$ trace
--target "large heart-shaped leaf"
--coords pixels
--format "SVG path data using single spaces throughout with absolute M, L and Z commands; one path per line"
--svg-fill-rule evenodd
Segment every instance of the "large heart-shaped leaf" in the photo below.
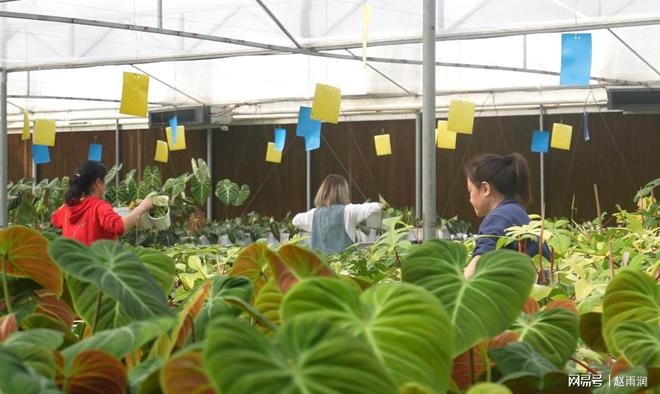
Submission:
M 492 349 L 489 352 L 490 357 L 496 364 L 503 376 L 523 373 L 538 376 L 543 376 L 550 372 L 558 370 L 552 363 L 543 356 L 534 350 L 531 345 L 525 342 L 514 342 L 502 348 Z
M 251 300 L 253 293 L 252 283 L 246 278 L 238 276 L 214 276 L 211 280 L 210 292 L 204 304 L 195 321 L 195 332 L 197 341 L 201 340 L 205 338 L 208 324 L 214 319 L 222 315 L 233 316 L 237 316 L 242 311 L 228 302 L 228 300 L 235 299 L 241 300 L 247 303 Z
M 70 275 L 79 280 L 85 282 L 92 283 L 103 292 L 103 298 L 110 297 L 121 305 L 121 309 L 131 318 L 141 320 L 156 316 L 173 316 L 172 312 L 160 286 L 137 256 L 129 251 L 120 244 L 112 241 L 97 241 L 90 248 L 72 239 L 60 238 L 50 243 L 49 251 L 58 264 Z M 90 308 L 82 308 L 76 304 L 77 311 L 82 315 Z M 76 294 L 72 288 L 71 294 Z M 86 299 L 88 306 L 90 300 Z
M 256 297 L 254 302 L 254 306 L 256 310 L 267 318 L 276 325 L 281 325 L 281 314 L 280 310 L 283 299 L 283 295 L 275 279 L 271 278 L 261 290 Z M 267 329 L 260 321 L 256 322 L 266 329 Z
M 75 356 L 83 351 L 92 349 L 106 352 L 118 359 L 122 359 L 127 354 L 143 346 L 171 328 L 175 321 L 171 318 L 160 318 L 152 321 L 141 321 L 132 323 L 124 327 L 102 331 L 75 344 L 62 351 L 62 355 L 67 363 L 67 367 Z
M 253 327 L 231 318 L 222 318 L 213 321 L 209 328 L 208 343 L 204 353 L 204 363 L 214 387 L 223 394 L 258 394 L 281 393 L 301 394 L 307 393 L 342 394 L 348 392 L 366 394 L 393 394 L 398 392 L 396 386 L 376 357 L 365 343 L 327 321 L 302 317 L 289 321 L 277 332 L 275 344 Z
M 6 263 L 6 271 L 8 276 L 23 277 L 31 278 L 45 288 L 58 295 L 62 295 L 63 283 L 62 273 L 60 269 L 52 260 L 48 252 L 48 241 L 40 234 L 36 231 L 22 226 L 13 226 L 0 231 L 0 264 Z
M 73 360 L 71 367 L 64 371 L 64 379 L 63 386 L 66 393 L 73 394 L 122 394 L 126 392 L 127 382 L 126 370 L 123 364 L 115 358 L 106 352 L 95 350 L 85 350 L 77 355 Z
M 507 387 L 503 385 L 495 383 L 489 382 L 482 382 L 473 386 L 468 390 L 466 394 L 512 394 L 511 390 Z
M 224 179 L 217 182 L 215 190 L 215 194 L 222 203 L 227 206 L 235 205 L 239 198 L 239 194 L 240 190 L 237 184 L 228 179 Z
M 161 385 L 165 394 L 211 394 L 215 393 L 210 381 L 205 371 L 203 363 L 203 355 L 201 351 L 194 351 L 172 357 L 163 368 L 160 375 Z
M 561 367 L 571 356 L 575 351 L 577 344 L 579 325 L 578 317 L 573 313 L 563 308 L 547 308 L 538 312 L 531 316 L 522 315 L 514 325 L 514 330 L 519 336 L 519 341 L 523 341 L 530 344 L 537 352 L 545 357 L 557 367 Z
M 580 336 L 582 339 L 592 350 L 603 353 L 607 353 L 607 347 L 602 332 L 602 313 L 590 312 L 580 315 Z
M 274 260 L 279 260 L 279 257 L 272 251 L 268 247 L 264 242 L 256 242 L 243 249 L 237 256 L 234 264 L 228 274 L 231 276 L 242 276 L 248 278 L 253 284 L 255 294 L 259 294 L 260 290 L 268 280 L 268 273 L 269 261 Z
M 36 329 L 46 329 L 56 331 L 62 334 L 64 337 L 63 345 L 66 347 L 78 342 L 78 338 L 73 333 L 71 329 L 71 325 L 66 325 L 60 320 L 41 314 L 32 314 L 23 319 L 21 323 L 21 327 L 26 330 L 29 331 Z
M 75 313 L 67 303 L 52 293 L 43 290 L 37 292 L 38 298 L 38 305 L 36 311 L 36 313 L 47 316 L 62 322 L 65 326 L 70 327 L 72 326 L 76 316 Z
M 23 364 L 19 358 L 6 348 L 0 345 L 0 364 L 3 368 L 0 368 L 0 392 L 7 393 L 36 394 L 61 394 L 61 392 L 52 380 L 46 378 L 36 373 L 29 367 Z
M 628 321 L 618 324 L 614 330 L 612 337 L 615 347 L 624 355 L 626 359 L 631 365 L 653 367 L 660 368 L 660 326 L 652 326 L 647 323 L 639 321 Z
M 270 267 L 273 274 L 276 279 L 281 290 L 285 294 L 295 284 L 302 279 L 314 277 L 330 277 L 335 276 L 334 271 L 320 260 L 316 254 L 305 248 L 292 244 L 287 244 L 278 249 L 278 255 L 281 259 L 273 260 L 269 260 Z
M 177 323 L 171 333 L 166 333 L 159 337 L 151 350 L 150 357 L 160 356 L 165 359 L 169 357 L 176 345 L 180 347 L 185 343 L 185 339 L 192 328 L 192 323 L 201 310 L 209 293 L 210 283 L 207 281 L 194 292 L 178 312 Z
M 174 260 L 161 251 L 151 248 L 138 247 L 134 249 L 134 252 L 152 275 L 160 285 L 164 294 L 168 294 L 171 290 L 176 278 L 176 270 Z
M 282 318 L 286 322 L 298 316 L 306 316 L 312 319 L 326 319 L 344 328 L 370 345 L 373 351 L 384 364 L 400 387 L 409 382 L 416 382 L 438 392 L 445 392 L 448 386 L 452 363 L 452 345 L 453 330 L 444 309 L 437 299 L 423 289 L 406 283 L 380 284 L 369 289 L 360 296 L 347 282 L 337 278 L 312 278 L 304 281 L 293 288 L 287 295 L 282 306 Z
M 613 355 L 618 356 L 621 351 L 614 345 L 613 334 L 616 327 L 621 323 L 634 320 L 644 322 L 654 327 L 660 326 L 660 285 L 644 272 L 628 268 L 619 270 L 608 286 L 603 301 L 603 334 L 608 348 Z
M 56 366 L 53 351 L 62 344 L 64 335 L 60 332 L 44 329 L 35 329 L 31 330 L 14 332 L 3 344 L 6 348 L 20 358 L 25 365 L 30 367 L 39 374 L 51 379 L 55 377 Z
M 454 352 L 455 357 L 485 339 L 497 335 L 508 327 L 518 316 L 531 292 L 535 278 L 535 272 L 531 265 L 527 256 L 508 250 L 501 250 L 483 255 L 477 264 L 475 274 L 466 280 L 463 274 L 463 268 L 467 255 L 465 247 L 459 243 L 437 240 L 432 240 L 413 248 L 408 256 L 404 259 L 402 267 L 402 280 L 424 287 L 437 297 L 446 308 L 452 324 L 456 329 Z

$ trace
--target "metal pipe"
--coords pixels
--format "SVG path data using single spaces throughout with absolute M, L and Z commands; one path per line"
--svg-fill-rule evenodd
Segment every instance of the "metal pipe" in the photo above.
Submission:
M 419 221 L 422 217 L 422 121 L 423 115 L 421 111 L 417 111 L 415 115 L 415 166 L 415 207 L 416 217 Z
M 157 9 L 158 25 L 158 29 L 162 29 L 163 27 L 163 15 L 162 0 L 157 0 Z
M 8 192 L 7 188 L 8 182 L 8 140 L 7 117 L 7 69 L 3 68 L 0 71 L 0 228 L 6 228 L 8 225 Z
M 278 27 L 289 39 L 297 48 L 303 48 L 296 40 L 293 36 L 284 26 L 280 21 L 264 3 L 260 0 L 255 0 L 259 5 L 267 14 L 270 18 Z
M 434 0 L 424 0 L 423 25 L 423 106 L 422 131 L 422 212 L 424 241 L 436 238 L 435 228 L 436 222 L 436 205 L 435 152 L 434 134 L 435 126 L 435 97 L 436 85 L 435 80 L 436 54 L 435 47 L 436 43 L 435 36 L 436 5 Z
M 134 65 L 130 65 L 134 68 L 142 73 L 147 75 L 151 78 L 159 82 L 169 88 L 179 93 L 200 104 L 204 105 L 203 101 L 199 100 L 192 96 L 186 93 L 172 85 L 156 77 L 152 74 Z
M 544 159 L 544 153 L 540 152 L 540 189 L 541 213 L 542 217 L 545 217 L 545 182 Z M 543 104 L 538 108 L 540 109 L 539 118 L 539 130 L 543 130 L 543 126 L 544 124 L 543 119 L 545 110 Z
M 206 146 L 207 150 L 206 154 L 207 158 L 207 165 L 209 170 L 211 186 L 212 191 L 214 187 L 213 168 L 213 131 L 210 127 L 206 130 L 207 142 Z M 210 221 L 213 219 L 213 193 L 211 193 L 208 198 L 207 203 L 207 220 Z
M 647 60 L 639 53 L 634 49 L 625 41 L 611 29 L 607 29 L 608 31 L 639 59 L 658 75 L 660 76 L 660 72 Z
M 120 128 L 119 119 L 115 119 L 115 165 L 118 166 L 121 160 L 120 157 Z M 116 188 L 117 187 L 119 187 L 119 174 L 117 174 L 114 179 Z
M 311 200 L 311 153 L 310 151 L 306 151 L 306 208 L 308 212 L 310 210 L 312 205 Z

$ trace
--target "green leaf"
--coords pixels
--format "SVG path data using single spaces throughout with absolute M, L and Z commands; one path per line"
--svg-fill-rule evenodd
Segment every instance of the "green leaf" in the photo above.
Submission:
M 535 272 L 530 263 L 528 256 L 508 250 L 503 250 L 487 253 L 480 258 L 473 276 L 465 280 L 463 273 L 463 268 L 467 259 L 467 252 L 463 244 L 433 239 L 413 248 L 408 256 L 404 259 L 402 267 L 402 280 L 425 288 L 437 297 L 447 310 L 452 324 L 455 328 L 454 356 L 461 354 L 484 339 L 497 335 L 509 327 L 518 316 L 531 292 L 535 279 Z
M 161 175 L 159 169 L 155 166 L 146 166 L 143 171 L 142 179 L 142 183 L 148 185 L 149 192 L 153 191 L 157 191 L 161 189 L 162 184 L 162 180 Z
M 224 179 L 217 182 L 215 190 L 215 195 L 224 205 L 228 206 L 235 205 L 239 199 L 239 195 L 240 191 L 239 186 L 235 183 L 228 179 Z
M 533 349 L 531 345 L 525 342 L 513 342 L 504 347 L 489 350 L 489 355 L 496 364 L 501 373 L 505 376 L 521 373 L 528 374 L 541 377 L 550 372 L 558 370 L 551 362 Z
M 201 181 L 194 177 L 190 181 L 191 191 L 193 198 L 198 206 L 202 206 L 206 203 L 208 199 L 211 194 L 211 185 L 210 180 L 206 179 Z
M 198 341 L 206 338 L 206 332 L 209 322 L 220 316 L 238 316 L 241 310 L 227 302 L 227 298 L 234 297 L 249 302 L 253 294 L 253 288 L 251 283 L 246 277 L 230 276 L 213 276 L 212 280 L 210 292 L 199 314 L 195 320 L 195 334 Z
M 263 287 L 256 297 L 254 302 L 254 306 L 258 312 L 262 314 L 272 322 L 277 325 L 280 325 L 282 320 L 280 311 L 283 298 L 283 296 L 275 279 L 271 278 Z
M 54 394 L 61 393 L 53 381 L 38 374 L 31 368 L 23 364 L 20 359 L 5 347 L 0 344 L 0 364 L 3 368 L 0 368 L 0 392 L 6 393 L 37 394 Z
M 634 366 L 644 366 L 660 368 L 660 326 L 652 326 L 644 322 L 638 321 L 626 321 L 616 326 L 614 330 L 612 338 L 615 346 L 624 356 L 629 363 Z
M 606 290 L 603 302 L 603 335 L 611 353 L 616 356 L 620 355 L 620 350 L 614 346 L 613 333 L 618 324 L 628 321 L 641 321 L 655 327 L 660 326 L 660 285 L 650 276 L 644 272 L 630 269 L 621 269 L 612 280 Z
M 495 383 L 487 382 L 482 382 L 473 386 L 468 390 L 466 394 L 512 394 L 511 390 L 507 387 L 503 385 Z
M 583 340 L 592 350 L 603 353 L 608 353 L 607 346 L 603 337 L 602 330 L 602 313 L 591 312 L 580 315 L 580 336 Z
M 577 345 L 579 321 L 577 315 L 563 308 L 553 308 L 540 311 L 531 316 L 523 314 L 514 325 L 514 330 L 519 336 L 518 340 L 529 343 L 538 353 L 542 355 L 559 368 L 574 354 Z
M 168 294 L 171 290 L 176 278 L 176 272 L 174 260 L 163 252 L 152 248 L 148 248 L 136 247 L 133 251 L 160 285 L 164 294 Z
M 104 182 L 106 185 L 110 185 L 113 181 L 121 169 L 123 165 L 121 164 L 117 164 L 119 165 L 113 165 L 107 172 L 105 177 Z
M 398 392 L 395 384 L 365 343 L 326 321 L 299 317 L 287 323 L 278 331 L 275 344 L 254 328 L 231 318 L 221 318 L 213 322 L 209 328 L 208 343 L 204 353 L 204 363 L 215 389 L 224 394 L 253 394 L 282 393 L 299 394 L 310 393 L 341 394 L 349 392 L 365 394 L 393 394 Z
M 452 345 L 453 330 L 444 309 L 437 299 L 423 289 L 406 283 L 380 284 L 369 289 L 360 296 L 347 282 L 337 278 L 312 278 L 304 281 L 293 288 L 287 295 L 282 306 L 282 316 L 285 323 L 298 316 L 304 316 L 314 320 L 325 319 L 344 328 L 367 343 L 380 360 L 385 364 L 391 375 L 400 387 L 409 382 L 416 382 L 438 392 L 445 392 L 448 386 L 452 367 Z
M 64 237 L 51 242 L 49 250 L 59 266 L 70 275 L 81 281 L 92 283 L 103 292 L 103 297 L 109 297 L 117 301 L 126 315 L 134 319 L 141 320 L 156 316 L 172 316 L 173 312 L 169 308 L 168 303 L 158 283 L 137 256 L 117 242 L 109 241 L 97 241 L 89 248 L 76 241 Z M 81 308 L 76 304 L 76 308 L 82 316 Z
M 171 328 L 174 323 L 174 319 L 170 318 L 159 318 L 155 320 L 134 322 L 120 328 L 112 329 L 99 332 L 62 351 L 62 355 L 67 363 L 70 363 L 76 355 L 86 350 L 100 350 L 108 353 L 118 359 L 122 359 L 127 354 L 143 346 L 159 336 Z
M 63 334 L 56 331 L 45 329 L 33 329 L 33 330 L 14 332 L 3 344 L 6 348 L 20 358 L 24 364 L 43 376 L 51 379 L 55 377 L 56 366 L 53 351 L 60 347 L 63 341 Z
M 631 394 L 640 392 L 640 387 L 635 385 L 626 385 L 625 383 L 626 377 L 632 377 L 635 382 L 640 378 L 647 377 L 648 387 L 651 387 L 651 375 L 646 368 L 640 366 L 638 367 L 630 368 L 620 373 L 616 376 L 610 376 L 609 382 L 603 382 L 603 386 L 593 391 L 594 394 Z
M 141 387 L 144 382 L 153 374 L 160 370 L 164 364 L 163 358 L 157 357 L 146 360 L 135 367 L 130 372 L 128 376 L 129 394 L 139 394 L 142 392 Z
M 247 184 L 243 184 L 240 189 L 238 195 L 237 199 L 234 204 L 235 206 L 239 206 L 245 203 L 245 202 L 248 198 L 250 194 L 250 189 L 248 185 Z

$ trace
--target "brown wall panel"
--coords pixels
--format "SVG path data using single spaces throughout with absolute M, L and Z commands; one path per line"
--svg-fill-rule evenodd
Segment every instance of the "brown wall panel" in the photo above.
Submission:
M 596 214 L 593 184 L 598 184 L 602 210 L 613 213 L 616 203 L 625 208 L 633 208 L 632 196 L 645 183 L 660 176 L 660 115 L 625 115 L 618 113 L 590 113 L 589 119 L 590 142 L 583 141 L 582 114 L 545 115 L 545 129 L 551 129 L 553 122 L 563 122 L 574 126 L 571 151 L 552 149 L 546 156 L 546 207 L 548 216 L 570 216 L 571 202 L 575 195 L 576 219 L 593 219 Z M 414 206 L 415 158 L 415 120 L 390 121 L 344 122 L 336 125 L 324 124 L 321 148 L 311 152 L 312 196 L 326 175 L 333 172 L 349 178 L 353 202 L 376 200 L 380 194 L 395 207 Z M 229 131 L 214 130 L 213 155 L 214 188 L 218 180 L 228 178 L 240 184 L 247 183 L 253 192 L 244 206 L 227 210 L 216 199 L 214 211 L 215 217 L 234 216 L 253 211 L 281 218 L 288 212 L 296 213 L 305 210 L 305 176 L 306 154 L 303 139 L 295 137 L 295 125 L 277 126 L 287 128 L 287 143 L 281 165 L 266 163 L 264 159 L 267 143 L 273 140 L 274 125 L 231 126 Z M 519 116 L 515 117 L 477 117 L 473 136 L 459 135 L 457 150 L 437 150 L 437 212 L 444 217 L 458 216 L 479 223 L 468 201 L 462 166 L 467 159 L 481 153 L 498 153 L 521 152 L 528 160 L 532 176 L 534 200 L 529 208 L 529 212 L 540 212 L 539 189 L 539 155 L 530 152 L 531 131 L 538 128 L 538 116 Z M 114 131 L 57 133 L 57 146 L 51 150 L 52 163 L 39 166 L 39 178 L 48 178 L 70 174 L 79 162 L 86 159 L 89 143 L 95 142 L 104 144 L 104 163 L 109 166 L 114 162 Z M 121 130 L 120 135 L 120 154 L 125 169 L 141 169 L 153 163 L 156 139 L 164 139 L 163 129 L 149 130 Z M 186 134 L 188 150 L 170 153 L 170 161 L 164 164 L 156 163 L 165 178 L 189 172 L 191 157 L 206 158 L 206 130 L 188 130 Z M 30 174 L 31 147 L 29 142 L 20 142 L 20 135 L 11 135 L 9 140 L 10 178 L 14 180 Z M 393 152 L 392 156 L 376 157 L 372 137 L 384 131 L 391 134 Z

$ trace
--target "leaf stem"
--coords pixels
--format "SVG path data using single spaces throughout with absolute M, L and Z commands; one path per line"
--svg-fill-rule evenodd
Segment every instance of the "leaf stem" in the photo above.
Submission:
M 570 357 L 572 361 L 586 369 L 590 374 L 598 374 L 598 371 L 595 370 L 590 367 L 585 363 L 584 362 L 579 360 L 574 357 Z
M 11 314 L 13 313 L 13 309 L 11 303 L 10 295 L 7 282 L 7 274 L 6 276 L 7 268 L 6 269 L 7 260 L 6 255 L 0 256 L 2 260 L 2 282 L 4 298 L 8 313 Z

